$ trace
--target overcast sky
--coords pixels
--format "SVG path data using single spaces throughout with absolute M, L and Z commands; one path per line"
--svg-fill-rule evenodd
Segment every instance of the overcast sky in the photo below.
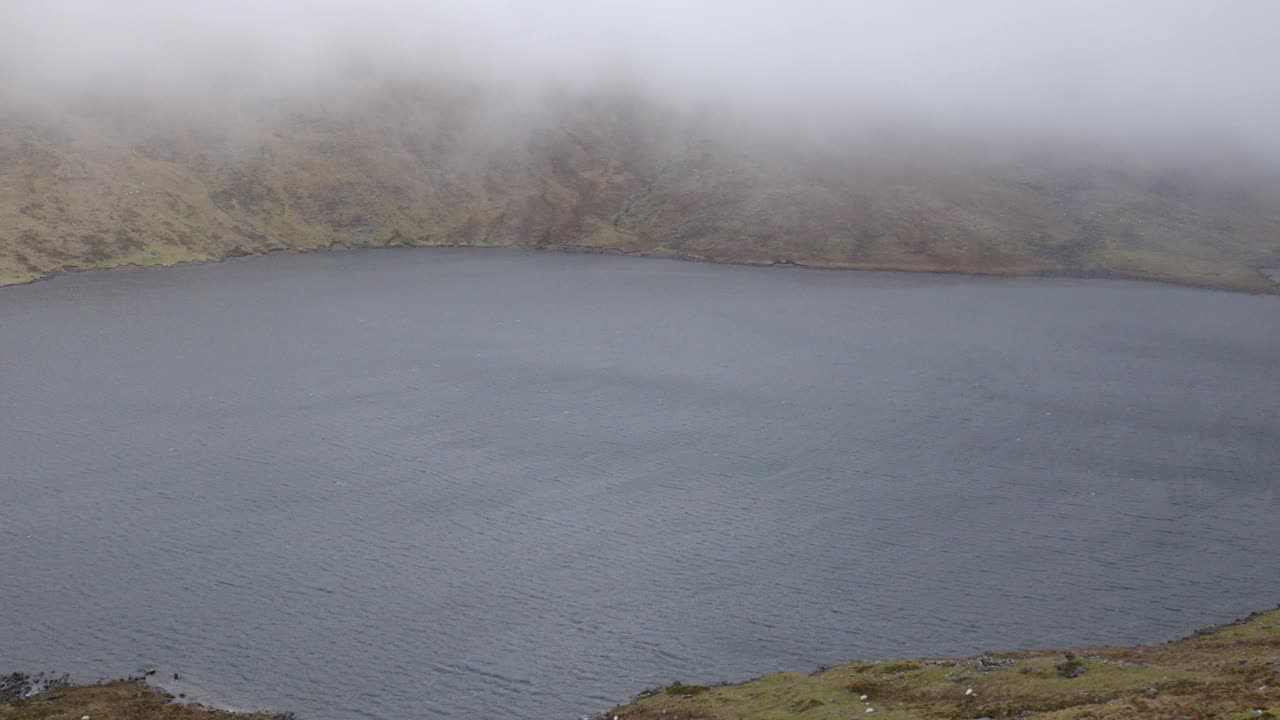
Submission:
M 1280 0 L 732 0 L 623 2 L 619 0 L 358 0 L 7 0 L 0 4 L 0 75 L 10 89 L 48 96 L 85 90 L 165 88 L 196 92 L 217 83 L 272 88 L 313 87 L 353 60 L 384 69 L 449 76 L 467 82 L 591 81 L 603 72 L 628 71 L 680 97 L 734 99 L 785 114 L 849 114 L 859 107 L 886 106 L 941 118 L 1075 124 L 1083 127 L 1210 126 L 1259 137 L 1272 135 L 1280 105 Z

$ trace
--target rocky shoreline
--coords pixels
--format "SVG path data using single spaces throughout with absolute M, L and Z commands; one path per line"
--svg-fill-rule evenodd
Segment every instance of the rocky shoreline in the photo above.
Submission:
M 855 717 L 910 719 L 1081 718 L 1197 720 L 1215 718 L 1275 720 L 1280 717 L 1280 610 L 1271 610 L 1216 627 L 1202 629 L 1185 638 L 1159 645 L 1000 653 L 960 659 L 919 659 L 844 664 L 808 675 L 781 673 L 734 685 L 696 686 L 678 683 L 645 691 L 630 703 L 601 714 L 596 720 L 649 720 L 759 718 L 773 720 L 830 720 Z
M 1280 720 L 1280 613 L 1279 609 L 1254 614 L 1235 622 L 1197 631 L 1186 638 L 1158 645 L 996 653 L 961 659 L 930 658 L 851 663 L 823 669 L 811 674 L 778 673 L 739 684 L 703 685 L 673 684 L 644 691 L 631 702 L 601 713 L 595 720 L 831 720 L 858 717 L 891 718 L 895 720 L 1030 718 L 1062 720 L 1078 718 L 1201 720 L 1210 718 Z M 11 674 L 0 678 L 0 720 L 53 720 L 57 718 L 153 720 L 292 720 L 292 713 L 241 713 L 189 703 L 148 684 L 145 671 L 137 677 L 76 686 L 63 676 Z
M 849 270 L 875 272 L 894 272 L 993 277 L 1034 277 L 1155 282 L 1175 286 L 1256 294 L 1280 294 L 1280 268 L 1257 268 L 1259 283 L 1239 279 L 1216 281 L 1149 272 L 1122 272 L 1105 269 L 1087 269 L 1073 270 L 1033 266 L 988 268 L 979 266 L 836 261 L 827 259 L 723 253 L 705 254 L 658 248 L 651 250 L 633 250 L 587 245 L 479 245 L 460 243 L 421 244 L 417 243 L 359 244 L 335 243 L 310 248 L 302 247 L 273 248 L 259 252 L 234 252 L 221 257 L 164 258 L 158 255 L 148 255 L 85 267 L 68 267 L 36 275 L 13 277 L 0 274 L 0 287 L 37 283 L 70 274 L 130 268 L 137 269 L 178 267 L 285 254 L 289 255 L 389 248 L 451 248 L 498 249 L 585 254 L 630 256 L 758 267 L 786 267 L 816 270 Z

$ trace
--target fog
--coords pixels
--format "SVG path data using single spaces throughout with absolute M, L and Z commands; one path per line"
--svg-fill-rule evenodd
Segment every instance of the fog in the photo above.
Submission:
M 1270 0 L 1124 0 L 970 0 L 840 0 L 764 1 L 476 0 L 457 2 L 393 0 L 271 0 L 191 1 L 18 0 L 0 5 L 0 78 L 4 103 L 59 100 L 83 94 L 175 94 L 189 98 L 236 93 L 322 92 L 339 77 L 388 75 L 443 79 L 479 87 L 533 88 L 549 84 L 596 83 L 625 76 L 674 101 L 730 104 L 775 118 L 852 123 L 877 112 L 897 113 L 936 122 L 1078 130 L 1138 136 L 1174 132 L 1212 132 L 1274 147 L 1269 137 L 1280 109 L 1280 85 L 1272 77 L 1280 58 L 1273 30 L 1280 25 L 1280 4 Z

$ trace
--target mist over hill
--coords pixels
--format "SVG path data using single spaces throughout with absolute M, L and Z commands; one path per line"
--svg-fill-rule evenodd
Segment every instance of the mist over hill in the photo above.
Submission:
M 1273 287 L 1258 269 L 1280 266 L 1280 165 L 1271 133 L 1279 93 L 1265 76 L 1272 50 L 1257 27 L 1278 14 L 1268 3 L 1235 2 L 1208 13 L 1194 3 L 1060 4 L 979 3 L 958 14 L 949 3 L 809 3 L 792 9 L 766 3 L 635 6 L 623 3 L 479 3 L 463 8 L 382 0 L 362 5 L 279 2 L 262 5 L 142 2 L 115 11 L 87 1 L 16 5 L 0 10 L 5 42 L 0 67 L 0 282 L 29 280 L 61 269 L 163 263 L 335 245 L 457 245 L 559 247 L 663 254 L 741 262 L 978 272 L 1116 275 L 1263 291 Z

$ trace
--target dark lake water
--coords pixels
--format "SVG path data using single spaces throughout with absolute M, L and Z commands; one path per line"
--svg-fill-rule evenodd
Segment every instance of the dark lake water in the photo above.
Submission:
M 658 683 L 713 681 L 855 659 L 971 653 L 989 649 L 1164 640 L 1280 601 L 1280 299 L 1112 281 L 1005 279 L 733 267 L 632 258 L 467 250 L 386 250 L 273 257 L 195 267 L 82 274 L 0 292 L 0 671 L 58 669 L 89 680 L 157 665 L 167 688 L 231 706 L 294 709 L 304 720 L 428 717 L 578 718 Z

